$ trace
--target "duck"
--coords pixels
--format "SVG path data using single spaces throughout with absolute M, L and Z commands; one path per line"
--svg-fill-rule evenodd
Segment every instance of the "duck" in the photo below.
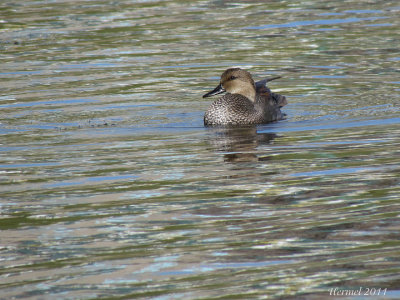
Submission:
M 285 96 L 272 92 L 266 85 L 267 82 L 280 78 L 280 76 L 264 79 L 255 83 L 250 73 L 244 69 L 238 68 L 229 68 L 222 73 L 219 85 L 213 90 L 203 95 L 203 98 L 205 98 L 227 92 L 222 96 L 211 104 L 205 113 L 204 118 L 204 125 L 208 126 L 223 125 L 221 126 L 238 125 L 250 125 L 263 124 L 276 121 L 283 119 L 285 115 L 281 111 L 281 107 L 287 105 L 287 101 Z

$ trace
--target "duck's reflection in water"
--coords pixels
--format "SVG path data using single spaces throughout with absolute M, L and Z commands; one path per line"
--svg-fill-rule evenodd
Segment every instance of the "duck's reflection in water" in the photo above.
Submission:
M 273 133 L 257 133 L 257 126 L 248 126 L 242 127 L 210 128 L 210 137 L 209 142 L 218 152 L 224 152 L 224 162 L 247 162 L 265 160 L 257 156 L 256 148 L 261 145 L 270 143 L 278 136 Z

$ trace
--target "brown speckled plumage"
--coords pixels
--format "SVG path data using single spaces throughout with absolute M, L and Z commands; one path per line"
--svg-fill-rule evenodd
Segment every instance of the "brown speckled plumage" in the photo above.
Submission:
M 254 84 L 252 77 L 247 71 L 237 68 L 227 69 L 222 75 L 220 85 L 214 90 L 202 97 L 208 97 L 225 91 L 229 92 L 212 103 L 204 115 L 204 123 L 206 126 L 215 125 L 239 125 L 262 124 L 279 120 L 284 117 L 279 108 L 287 104 L 286 98 L 284 96 L 271 92 L 266 85 L 267 82 L 276 78 L 262 80 Z

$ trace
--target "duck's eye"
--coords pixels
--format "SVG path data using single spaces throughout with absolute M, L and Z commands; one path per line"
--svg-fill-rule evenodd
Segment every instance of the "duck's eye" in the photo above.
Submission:
M 233 76 L 232 77 L 231 75 L 230 80 L 234 80 L 238 77 Z

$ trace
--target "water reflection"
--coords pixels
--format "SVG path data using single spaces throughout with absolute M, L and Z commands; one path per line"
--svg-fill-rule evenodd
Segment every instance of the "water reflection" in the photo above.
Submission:
M 261 145 L 265 145 L 271 143 L 278 135 L 274 133 L 264 133 L 266 132 L 259 133 L 256 126 L 247 126 L 243 127 L 223 127 L 209 128 L 208 143 L 217 151 L 224 153 L 224 162 L 243 162 L 258 161 L 260 158 L 256 151 L 257 147 Z

